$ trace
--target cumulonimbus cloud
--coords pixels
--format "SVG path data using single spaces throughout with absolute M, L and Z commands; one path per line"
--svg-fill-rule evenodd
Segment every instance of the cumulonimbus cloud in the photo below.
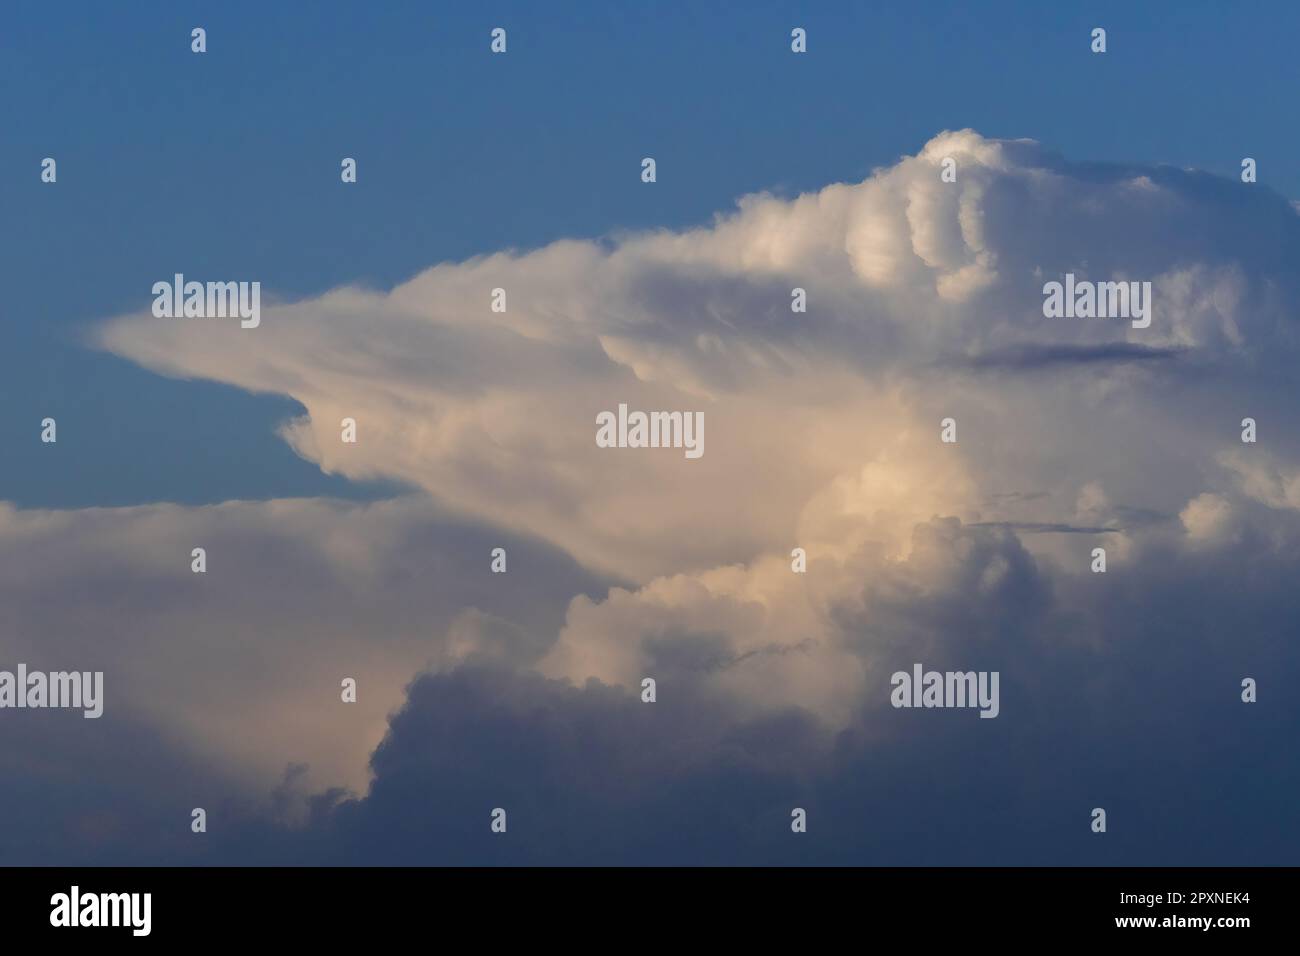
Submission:
M 256 331 L 217 321 L 120 317 L 99 330 L 102 346 L 160 372 L 291 395 L 308 409 L 283 435 L 321 468 L 356 478 L 392 477 L 422 488 L 451 511 L 545 540 L 625 585 L 601 600 L 575 599 L 556 644 L 538 665 L 552 676 L 631 684 L 650 667 L 705 675 L 741 707 L 802 705 L 839 724 L 851 719 L 889 635 L 880 635 L 864 581 L 896 581 L 919 601 L 939 599 L 954 566 L 932 550 L 941 519 L 1006 529 L 1097 528 L 1098 536 L 1035 533 L 1016 546 L 1068 574 L 1085 566 L 1093 545 L 1129 561 L 1139 534 L 1163 534 L 1179 521 L 1198 540 L 1223 523 L 1198 495 L 1240 493 L 1240 482 L 1220 463 L 1246 415 L 1276 421 L 1296 411 L 1295 393 L 1276 386 L 1296 348 L 1294 255 L 1300 248 L 1300 218 L 1280 196 L 1188 171 L 1070 163 L 1028 140 L 998 141 L 967 131 L 939 134 L 918 153 L 855 184 L 837 184 L 790 200 L 757 194 L 705 227 L 595 241 L 560 241 L 529 253 L 504 252 L 431 268 L 385 294 L 349 288 L 269 309 Z M 672 449 L 610 450 L 594 443 L 596 414 L 623 403 L 638 409 L 701 410 L 707 422 L 705 455 L 692 461 Z M 1152 282 L 1152 323 L 1145 329 L 1117 319 L 1045 318 L 1042 285 L 1069 272 L 1083 279 Z M 995 593 L 1008 557 L 1000 553 L 982 571 L 976 593 Z M 1272 455 L 1296 461 L 1296 444 L 1271 425 Z M 359 423 L 356 445 L 339 441 L 343 417 Z M 958 442 L 939 442 L 940 419 L 956 420 Z M 792 572 L 793 548 L 809 554 L 809 574 Z M 791 312 L 791 289 L 805 289 L 808 311 Z M 492 311 L 493 289 L 505 289 L 506 311 Z M 955 183 L 940 176 L 946 159 L 955 161 Z
M 372 506 L 308 500 L 52 512 L 0 510 L 0 576 L 11 652 L 48 666 L 100 667 L 111 674 L 108 719 L 138 722 L 231 778 L 279 781 L 287 764 L 311 763 L 310 787 L 367 785 L 366 755 L 377 778 L 370 797 L 338 806 L 343 828 L 404 808 L 465 749 L 484 749 L 483 788 L 503 783 L 519 760 L 505 740 L 438 736 L 450 713 L 471 729 L 482 713 L 506 736 L 536 726 L 534 762 L 556 759 L 548 796 L 562 806 L 570 773 L 620 806 L 635 803 L 618 781 L 649 734 L 636 696 L 643 676 L 659 682 L 656 767 L 695 794 L 720 762 L 788 797 L 791 773 L 847 782 L 835 765 L 842 747 L 903 732 L 887 707 L 889 673 L 919 660 L 938 667 L 1003 670 L 1008 703 L 997 725 L 1026 718 L 1065 736 L 1146 705 L 1132 673 L 1181 653 L 1165 702 L 1192 686 L 1210 702 L 1222 691 L 1205 677 L 1259 666 L 1292 674 L 1296 661 L 1262 632 L 1293 612 L 1290 583 L 1300 566 L 1300 439 L 1293 434 L 1300 216 L 1266 189 L 1176 169 L 1071 163 L 1031 142 L 950 131 L 870 178 L 790 199 L 757 194 L 706 226 L 504 252 L 433 267 L 386 293 L 349 287 L 266 309 L 256 330 L 215 319 L 153 319 L 147 305 L 96 330 L 98 345 L 161 373 L 293 396 L 307 411 L 282 432 L 302 456 L 348 478 L 394 477 L 421 492 Z M 1044 317 L 1042 285 L 1069 272 L 1082 279 L 1152 282 L 1152 323 Z M 618 407 L 703 412 L 706 450 L 598 448 L 596 415 Z M 1246 618 L 1255 625 L 1226 644 L 1208 623 Z M 357 710 L 337 701 L 340 676 L 360 677 Z M 509 573 L 490 573 L 489 549 L 508 547 Z M 671 784 L 657 791 L 667 820 L 680 820 Z M 192 575 L 188 553 L 207 546 L 211 570 Z M 1109 555 L 1106 575 L 1089 572 L 1093 547 Z M 356 419 L 358 443 L 340 442 L 341 419 Z M 1239 441 L 1246 417 L 1258 421 L 1258 443 Z M 939 441 L 944 418 L 955 420 L 957 442 Z M 791 311 L 792 289 L 804 289 L 808 311 Z M 582 729 L 601 757 L 587 768 Z M 506 312 L 491 310 L 494 288 L 506 290 Z M 791 567 L 794 548 L 807 553 L 806 573 Z

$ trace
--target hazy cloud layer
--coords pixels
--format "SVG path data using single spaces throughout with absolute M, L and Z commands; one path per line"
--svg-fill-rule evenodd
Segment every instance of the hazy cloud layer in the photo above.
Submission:
M 2 668 L 104 671 L 104 717 L 77 721 L 65 732 L 97 740 L 110 724 L 138 722 L 250 790 L 264 790 L 293 762 L 311 765 L 303 784 L 365 786 L 365 757 L 379 741 L 408 681 L 423 667 L 446 667 L 470 654 L 500 656 L 525 666 L 546 652 L 574 590 L 602 594 L 604 585 L 543 544 L 452 519 L 422 500 L 408 498 L 363 505 L 326 501 L 235 502 L 191 508 L 169 505 L 57 512 L 0 510 L 0 604 L 6 638 Z M 489 552 L 506 546 L 517 566 L 508 586 L 489 570 Z M 358 702 L 346 706 L 339 697 L 344 676 L 358 680 Z M 190 554 L 195 546 L 206 549 L 207 572 L 192 573 Z

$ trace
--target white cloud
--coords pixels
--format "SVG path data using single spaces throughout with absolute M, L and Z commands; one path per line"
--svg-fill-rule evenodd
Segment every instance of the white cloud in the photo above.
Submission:
M 266 310 L 261 328 L 127 315 L 102 328 L 102 345 L 153 369 L 294 396 L 309 413 L 284 431 L 294 448 L 332 473 L 409 481 L 455 513 L 541 539 L 627 584 L 598 602 L 579 597 L 541 667 L 549 674 L 635 685 L 650 667 L 709 682 L 740 709 L 803 706 L 838 724 L 848 721 L 901 640 L 942 645 L 958 614 L 927 620 L 917 609 L 966 607 L 993 619 L 1012 588 L 1036 588 L 1037 574 L 1077 575 L 1106 528 L 1112 557 L 1137 574 L 1145 536 L 1158 540 L 1178 515 L 1191 546 L 1226 535 L 1237 486 L 1215 463 L 1245 405 L 1281 416 L 1297 402 L 1276 383 L 1294 362 L 1296 282 L 1277 250 L 1300 248 L 1300 223 L 1284 201 L 1243 204 L 1199 174 L 1072 165 L 1029 141 L 996 141 L 963 131 L 940 134 L 919 152 L 857 184 L 838 184 L 790 200 L 753 195 L 706 227 L 497 254 L 431 268 L 386 294 L 347 289 Z M 597 449 L 594 416 L 623 402 L 634 408 L 702 410 L 707 418 L 707 454 L 694 462 L 673 451 Z M 1042 284 L 1069 271 L 1086 278 L 1153 282 L 1155 319 L 1147 330 L 1119 320 L 1043 318 Z M 482 645 L 509 656 L 523 639 L 485 610 L 452 626 L 450 661 Z M 1289 480 L 1241 469 L 1246 496 L 1291 504 Z M 1034 534 L 964 528 L 960 521 L 1023 529 L 1080 523 L 1082 527 Z M 788 553 L 804 546 L 812 562 L 807 576 L 790 572 Z M 359 444 L 339 442 L 340 418 L 358 420 Z M 939 443 L 940 418 L 958 420 L 958 443 Z M 808 314 L 790 312 L 790 288 L 808 289 Z M 508 312 L 490 312 L 490 291 L 507 289 Z M 957 183 L 941 182 L 940 162 L 957 159 Z M 347 551 L 349 538 L 333 534 L 323 545 Z M 1280 461 L 1300 458 L 1279 444 Z
M 1199 543 L 1220 543 L 1227 539 L 1233 530 L 1234 517 L 1231 502 L 1221 495 L 1206 493 L 1193 498 L 1180 513 L 1179 518 L 1189 537 Z

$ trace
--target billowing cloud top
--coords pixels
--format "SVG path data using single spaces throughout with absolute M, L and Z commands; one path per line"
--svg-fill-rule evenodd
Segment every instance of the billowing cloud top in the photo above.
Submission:
M 1191 538 L 1216 534 L 1231 519 L 1196 497 L 1267 464 L 1231 457 L 1241 417 L 1259 415 L 1273 438 L 1282 432 L 1276 400 L 1250 397 L 1294 352 L 1295 275 L 1277 267 L 1300 246 L 1300 220 L 1282 199 L 1189 172 L 1069 164 L 1030 141 L 994 141 L 967 130 L 938 135 L 918 154 L 855 185 L 839 184 L 789 200 L 754 195 L 707 227 L 594 242 L 558 242 L 528 254 L 502 253 L 430 269 L 385 294 L 349 289 L 270 309 L 256 331 L 217 321 L 123 317 L 101 331 L 107 348 L 158 370 L 294 396 L 309 412 L 284 430 L 297 451 L 334 473 L 405 480 L 461 513 L 545 539 L 589 567 L 639 587 L 593 606 L 579 600 L 546 668 L 554 674 L 628 682 L 647 666 L 648 646 L 700 645 L 697 631 L 727 635 L 718 651 L 736 691 L 846 713 L 864 676 L 853 660 L 872 650 L 835 648 L 825 634 L 836 600 L 898 561 L 930 561 L 914 529 L 938 516 L 1014 526 L 1107 529 L 1117 558 L 1127 553 L 1137 523 L 1183 514 Z M 630 408 L 703 411 L 707 452 L 695 461 L 667 451 L 613 452 L 594 443 L 596 414 L 625 402 Z M 1079 280 L 1152 282 L 1152 323 L 1043 316 L 1043 285 L 1069 272 Z M 788 569 L 791 548 L 804 547 L 817 571 L 805 584 Z M 1055 541 L 1059 559 L 1081 567 L 1082 543 Z M 359 422 L 356 446 L 338 440 L 343 417 Z M 957 420 L 957 444 L 938 441 L 942 418 Z M 794 287 L 807 291 L 807 313 L 790 310 Z M 493 289 L 505 290 L 506 311 L 491 309 Z M 947 159 L 955 161 L 955 183 L 940 175 Z

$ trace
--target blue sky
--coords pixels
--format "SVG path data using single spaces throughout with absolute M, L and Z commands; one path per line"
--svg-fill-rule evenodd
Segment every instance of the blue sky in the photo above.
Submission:
M 1284 3 L 1054 3 L 10 4 L 0 11 L 1 442 L 0 665 L 103 671 L 104 718 L 29 709 L 0 716 L 0 862 L 1295 863 L 1295 815 L 1300 547 L 1300 331 L 1300 126 L 1289 116 L 1300 8 Z M 265 319 L 259 327 L 148 316 L 154 283 L 182 272 L 190 279 L 261 282 Z M 890 707 L 891 674 L 917 666 L 1002 674 L 1000 716 Z M 707 416 L 707 453 L 601 447 L 592 416 L 623 404 Z M 1046 314 L 1042 283 L 1068 274 L 1151 287 L 1149 325 Z M 510 806 L 508 842 L 485 827 L 492 806 Z M 809 809 L 809 839 L 791 843 L 790 807 Z M 190 837 L 194 806 L 209 809 L 210 840 Z M 1095 806 L 1112 813 L 1104 840 L 1087 828 Z M 341 158 L 357 158 L 359 182 L 340 183 Z M 488 52 L 496 26 L 508 29 L 508 55 Z M 58 443 L 38 441 L 44 417 L 58 419 Z M 510 289 L 508 312 L 487 308 L 496 286 Z M 192 27 L 206 28 L 208 53 L 190 53 Z M 808 54 L 790 52 L 794 26 L 808 30 Z M 359 423 L 360 441 L 339 440 L 344 415 Z M 1258 161 L 1259 183 L 1239 179 L 1244 156 Z M 45 156 L 58 160 L 57 184 L 38 178 Z M 1096 26 L 1108 30 L 1105 56 L 1089 51 Z M 657 182 L 640 181 L 643 156 L 657 159 Z
M 395 492 L 388 482 L 350 484 L 298 459 L 272 432 L 298 408 L 283 396 L 252 396 L 212 383 L 177 383 L 80 346 L 80 331 L 98 319 L 143 308 L 152 282 L 176 272 L 259 276 L 267 292 L 290 300 L 351 282 L 386 289 L 431 265 L 504 248 L 532 249 L 557 238 L 703 223 L 745 193 L 768 189 L 785 196 L 863 177 L 946 129 L 975 128 L 988 137 L 1032 137 L 1076 160 L 1174 164 L 1233 176 L 1243 155 L 1258 159 L 1261 184 L 1300 198 L 1300 130 L 1277 105 L 1300 77 L 1291 48 L 1300 12 L 1287 3 L 889 4 L 488 4 L 8 3 L 0 32 L 0 85 L 6 105 L 0 136 L 0 209 L 4 209 L 4 414 L 0 434 L 7 447 L 29 440 L 46 414 L 60 420 L 61 443 L 44 456 L 13 456 L 0 474 L 0 498 L 28 506 L 67 507 L 166 500 L 191 503 L 308 494 L 374 497 Z M 638 160 L 648 154 L 659 161 L 657 189 L 640 189 Z M 488 32 L 499 24 L 509 31 L 509 56 L 487 56 Z M 337 163 L 345 155 L 359 159 L 360 183 L 341 189 Z M 809 30 L 809 56 L 791 57 L 787 38 L 793 24 Z M 209 30 L 208 55 L 191 55 L 187 35 L 196 24 Z M 43 156 L 59 160 L 59 183 L 51 189 L 37 177 Z M 1109 53 L 1091 55 L 1088 34 L 1098 24 L 1108 29 Z

